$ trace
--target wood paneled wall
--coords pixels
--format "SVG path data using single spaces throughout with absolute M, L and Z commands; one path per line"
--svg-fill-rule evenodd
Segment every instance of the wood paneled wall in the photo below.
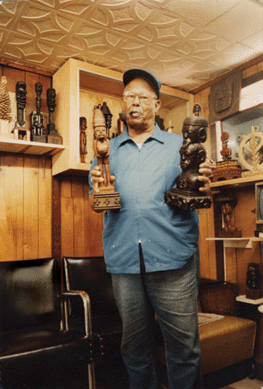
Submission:
M 61 257 L 66 256 L 73 256 L 77 257 L 88 256 L 98 256 L 103 255 L 102 239 L 103 217 L 103 213 L 99 214 L 95 213 L 89 205 L 88 194 L 89 189 L 87 177 L 83 176 L 62 176 L 58 179 L 60 180 L 61 208 Z
M 0 227 L 0 246 L 1 244 L 0 257 L 0 261 L 31 259 L 52 256 L 52 190 L 51 158 L 46 159 L 36 156 L 8 153 L 0 153 L 0 215 L 1 220 Z M 27 103 L 25 111 L 26 127 L 30 128 L 30 113 L 36 109 L 35 100 L 36 96 L 35 89 L 35 82 L 41 82 L 43 87 L 41 112 L 49 113 L 46 104 L 46 91 L 51 85 L 52 80 L 50 76 L 35 74 L 37 73 L 0 65 L 0 76 L 4 75 L 7 79 L 9 92 L 15 93 L 16 85 L 17 81 L 25 81 L 27 86 Z

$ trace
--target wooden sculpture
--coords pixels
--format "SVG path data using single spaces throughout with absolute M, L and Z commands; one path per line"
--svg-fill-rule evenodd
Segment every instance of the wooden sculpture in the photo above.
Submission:
M 115 192 L 115 188 L 111 179 L 109 160 L 110 152 L 110 143 L 107 135 L 107 131 L 106 127 L 105 118 L 101 110 L 101 105 L 99 105 L 94 107 L 93 127 L 94 127 L 94 141 L 93 145 L 94 149 L 94 153 L 97 159 L 97 164 L 99 167 L 101 172 L 101 176 L 104 178 L 104 182 L 98 184 L 98 188 L 94 186 L 94 206 L 95 210 L 100 210 L 117 209 L 121 208 L 121 205 L 119 193 Z
M 205 184 L 198 180 L 199 172 L 199 165 L 206 160 L 206 149 L 200 144 L 206 141 L 207 136 L 208 120 L 198 115 L 201 109 L 200 104 L 195 104 L 194 109 L 194 115 L 186 118 L 184 121 L 182 131 L 184 140 L 180 150 L 181 160 L 180 165 L 182 169 L 182 173 L 176 178 L 176 188 L 172 188 L 169 192 L 166 193 L 165 200 L 169 205 L 185 209 L 209 208 L 211 205 L 211 198 L 199 191 L 199 188 Z

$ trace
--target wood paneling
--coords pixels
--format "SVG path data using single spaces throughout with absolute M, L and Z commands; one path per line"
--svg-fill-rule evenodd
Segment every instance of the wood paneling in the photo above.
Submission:
M 75 256 L 79 257 L 88 256 L 98 256 L 103 255 L 102 242 L 103 214 L 97 214 L 90 208 L 88 192 L 89 187 L 87 182 L 87 178 L 81 176 L 77 177 L 65 175 L 61 177 L 61 256 Z

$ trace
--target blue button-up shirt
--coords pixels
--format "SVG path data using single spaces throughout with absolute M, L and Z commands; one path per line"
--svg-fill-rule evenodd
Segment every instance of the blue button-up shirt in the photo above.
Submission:
M 146 271 L 149 272 L 176 269 L 184 266 L 197 249 L 199 232 L 198 223 L 198 217 L 196 211 L 184 210 L 172 207 L 165 203 L 165 193 L 175 186 L 176 177 L 181 173 L 179 151 L 182 144 L 182 136 L 165 132 L 156 125 L 152 135 L 146 139 L 140 150 L 136 144 L 130 137 L 126 129 L 124 134 L 110 140 L 110 172 L 116 177 L 115 184 L 115 191 L 120 193 L 122 209 L 118 210 L 106 211 L 104 218 L 104 227 L 103 236 L 104 256 L 108 271 L 112 273 L 140 273 L 139 243 L 141 243 Z M 95 156 L 91 169 L 97 164 Z M 90 181 L 90 193 L 92 193 L 92 182 Z

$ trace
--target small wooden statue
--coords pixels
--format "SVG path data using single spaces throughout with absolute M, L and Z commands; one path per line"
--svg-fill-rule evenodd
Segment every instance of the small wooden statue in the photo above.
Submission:
M 94 116 L 93 120 L 94 134 L 94 152 L 97 159 L 97 164 L 99 167 L 101 172 L 101 176 L 104 178 L 104 182 L 98 184 L 98 188 L 94 188 L 94 206 L 95 210 L 100 210 L 117 209 L 121 208 L 120 198 L 119 193 L 115 192 L 115 188 L 112 182 L 111 178 L 109 161 L 110 151 L 110 144 L 107 133 L 105 121 L 105 118 L 101 110 L 101 105 L 99 105 L 94 107 Z
M 41 99 L 42 89 L 42 84 L 40 83 L 36 83 L 35 85 L 36 99 L 36 113 L 32 112 L 30 116 L 31 120 L 31 131 L 32 141 L 46 143 L 47 139 L 47 138 L 44 134 L 44 118 L 42 114 L 40 113 L 42 98 Z
M 248 264 L 248 266 L 246 278 L 246 297 L 250 299 L 258 299 L 262 297 L 261 288 L 261 283 L 262 279 L 259 267 L 259 264 L 252 262 Z
M 184 121 L 182 131 L 184 140 L 180 150 L 181 160 L 180 165 L 182 169 L 182 173 L 177 177 L 176 182 L 177 187 L 172 189 L 166 193 L 165 199 L 167 204 L 188 210 L 200 208 L 209 208 L 211 205 L 211 199 L 198 190 L 205 184 L 198 180 L 199 172 L 199 165 L 206 160 L 206 149 L 200 144 L 206 141 L 207 136 L 208 120 L 198 115 L 201 108 L 199 104 L 195 104 L 194 109 L 194 115 L 186 118 Z
M 87 136 L 86 132 L 87 128 L 87 121 L 85 117 L 80 117 L 80 156 L 80 162 L 82 163 L 86 163 L 87 151 Z
M 238 230 L 237 229 L 233 222 L 233 216 L 234 208 L 235 208 L 237 204 L 237 200 L 235 197 L 226 195 L 224 196 L 220 196 L 217 200 L 219 203 L 221 210 L 222 219 L 223 223 L 221 230 L 218 232 L 218 236 L 221 237 L 240 237 L 242 236 L 242 232 Z
M 54 118 L 54 113 L 56 105 L 56 90 L 53 88 L 48 88 L 46 93 L 48 110 L 49 112 L 49 122 L 47 126 L 48 133 L 47 138 L 48 143 L 57 144 L 63 144 L 63 140 L 62 136 L 59 135 L 58 132 L 55 127 Z

